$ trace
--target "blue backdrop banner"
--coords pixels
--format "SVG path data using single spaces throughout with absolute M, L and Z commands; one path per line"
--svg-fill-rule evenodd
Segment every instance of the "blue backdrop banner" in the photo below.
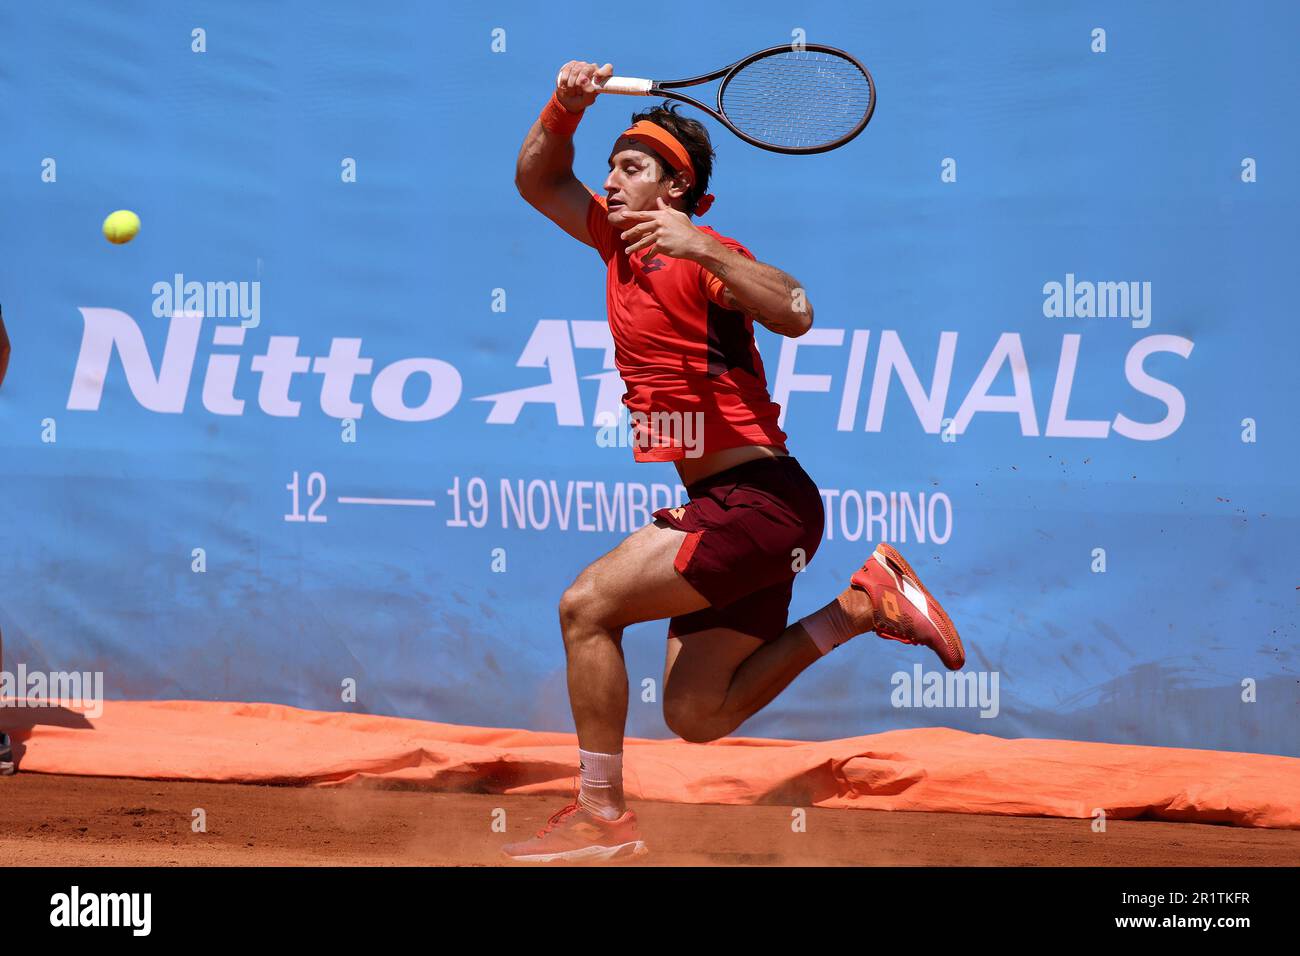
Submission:
M 1299 8 L 1286 2 L 1229 11 L 1217 4 L 821 3 L 721 0 L 678 22 L 643 6 L 402 3 L 6 3 L 0 11 L 1 302 L 14 353 L 0 396 L 0 618 L 7 670 L 102 672 L 108 697 L 260 700 L 496 726 L 571 729 L 556 602 L 582 568 L 684 493 L 670 464 L 639 464 L 608 418 L 621 406 L 599 258 L 528 207 L 513 186 L 516 153 L 566 59 L 598 59 L 627 76 L 689 77 L 775 43 L 826 43 L 850 50 L 873 70 L 880 102 L 869 128 L 845 148 L 808 158 L 760 152 L 708 121 L 718 151 L 707 223 L 800 279 L 816 309 L 816 327 L 797 340 L 756 333 L 792 451 L 824 491 L 825 542 L 797 581 L 791 620 L 826 603 L 881 540 L 897 543 L 952 613 L 968 645 L 970 683 L 942 685 L 929 652 L 866 637 L 821 660 L 740 732 L 805 740 L 936 724 L 987 733 L 1299 754 L 1296 299 L 1300 134 Z M 665 623 L 629 628 L 630 735 L 667 736 L 660 712 Z M 611 142 L 643 100 L 603 97 L 577 130 L 576 174 L 599 191 Z M 114 209 L 134 209 L 144 226 L 127 245 L 105 242 L 99 224 Z

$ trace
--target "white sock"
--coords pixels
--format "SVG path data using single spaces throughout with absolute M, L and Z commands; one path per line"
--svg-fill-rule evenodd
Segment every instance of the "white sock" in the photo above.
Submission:
M 622 770 L 622 754 L 602 754 L 579 749 L 580 761 L 580 785 L 579 804 L 589 812 L 606 820 L 615 820 L 624 813 Z
M 857 635 L 851 621 L 837 600 L 816 612 L 800 620 L 799 623 L 812 640 L 823 656 Z

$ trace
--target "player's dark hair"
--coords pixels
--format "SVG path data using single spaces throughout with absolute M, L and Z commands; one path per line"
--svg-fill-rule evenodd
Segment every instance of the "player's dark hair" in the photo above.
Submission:
M 697 202 L 707 191 L 713 165 L 714 152 L 707 128 L 700 122 L 677 112 L 677 104 L 664 103 L 645 111 L 632 114 L 632 122 L 649 121 L 667 130 L 682 144 L 690 156 L 695 172 L 695 181 L 684 197 L 685 209 L 693 214 Z M 664 178 L 670 178 L 675 174 L 670 167 L 664 166 Z

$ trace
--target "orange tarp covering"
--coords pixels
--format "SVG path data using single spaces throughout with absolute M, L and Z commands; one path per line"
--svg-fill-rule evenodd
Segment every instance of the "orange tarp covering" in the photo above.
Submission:
M 1300 829 L 1300 759 L 1281 756 L 1037 739 L 1006 739 L 939 728 L 902 730 L 817 743 L 733 737 L 711 744 L 629 739 L 625 749 L 625 787 L 629 798 L 670 802 L 729 804 L 779 803 L 785 805 L 1089 818 L 1102 808 L 1110 819 L 1141 818 Z M 514 794 L 572 794 L 577 771 L 576 738 L 571 734 L 459 726 L 397 718 L 301 710 L 281 705 L 191 701 L 107 702 L 100 717 L 85 717 L 69 709 L 0 708 L 0 724 L 20 746 L 22 772 L 248 783 L 331 785 L 374 779 L 434 789 Z

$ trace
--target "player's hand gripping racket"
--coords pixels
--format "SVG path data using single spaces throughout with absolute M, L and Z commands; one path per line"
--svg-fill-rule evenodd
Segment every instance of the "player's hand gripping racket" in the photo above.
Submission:
M 796 154 L 825 152 L 848 143 L 864 129 L 874 112 L 876 97 L 875 84 L 868 70 L 852 55 L 830 46 L 807 44 L 798 49 L 786 44 L 756 52 L 728 66 L 694 78 L 668 81 L 613 76 L 595 88 L 595 92 L 630 95 L 659 96 L 683 102 L 704 110 L 746 142 L 771 151 Z M 675 90 L 720 79 L 716 109 Z

